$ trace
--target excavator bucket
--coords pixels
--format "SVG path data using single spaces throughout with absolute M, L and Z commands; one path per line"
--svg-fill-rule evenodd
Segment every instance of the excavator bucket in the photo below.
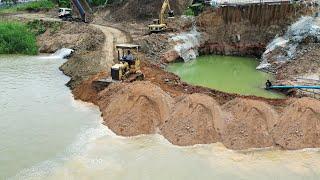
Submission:
M 174 18 L 174 11 L 173 10 L 169 10 L 168 13 L 168 17 L 170 18 Z

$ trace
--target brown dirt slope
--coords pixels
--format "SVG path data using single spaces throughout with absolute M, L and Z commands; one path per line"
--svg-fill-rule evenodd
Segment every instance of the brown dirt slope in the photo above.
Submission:
M 48 30 L 43 34 L 37 37 L 38 46 L 41 53 L 52 53 L 59 49 L 64 48 L 69 48 L 73 49 L 77 51 L 90 51 L 99 49 L 104 42 L 105 38 L 102 32 L 86 24 L 73 22 L 73 23 L 68 22 L 64 22 L 62 26 L 58 31 L 54 32 Z
M 131 136 L 142 134 L 146 134 L 155 133 L 158 127 L 163 124 L 170 114 L 170 110 L 172 106 L 172 101 L 171 97 L 157 86 L 154 85 L 149 82 L 134 82 L 117 91 L 114 91 L 113 95 L 108 97 L 112 98 L 108 100 L 106 105 L 101 103 L 105 103 L 107 102 L 100 102 L 100 106 L 105 108 L 101 108 L 105 122 L 105 124 L 115 132 L 120 135 Z M 103 98 L 105 93 L 110 93 L 108 88 L 98 95 Z
M 191 95 L 184 95 L 176 98 L 176 102 L 172 110 L 170 118 L 166 122 L 161 128 L 161 134 L 166 138 L 172 143 L 178 145 L 184 145 L 205 144 L 217 142 L 220 139 L 216 129 L 216 125 L 218 125 L 221 120 L 221 113 L 219 105 L 215 101 L 212 97 L 202 94 L 193 94 Z
M 224 112 L 226 113 L 224 117 L 224 127 L 222 131 L 222 137 L 224 145 L 229 148 L 236 149 L 259 148 L 273 146 L 273 141 L 271 133 L 273 127 L 276 123 L 278 119 L 278 115 L 274 110 L 272 106 L 260 101 L 250 100 L 241 98 L 237 98 L 227 103 L 222 107 Z
M 112 20 L 119 21 L 144 21 L 156 18 L 158 18 L 159 13 L 163 2 L 163 0 L 125 0 L 119 3 L 114 3 L 109 6 L 108 9 L 110 9 L 110 13 L 107 18 L 114 19 Z M 185 9 L 191 2 L 190 0 L 170 0 L 170 2 L 171 8 L 176 12 L 174 13 L 180 15 L 183 13 Z
M 277 144 L 286 149 L 294 149 L 309 148 L 320 147 L 320 101 L 314 99 L 308 98 L 297 99 L 297 100 L 293 101 L 291 105 L 287 107 L 281 115 L 280 120 L 275 129 L 273 134 L 276 144 Z

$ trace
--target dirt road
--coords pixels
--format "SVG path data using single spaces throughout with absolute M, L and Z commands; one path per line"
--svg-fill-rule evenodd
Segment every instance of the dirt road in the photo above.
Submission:
M 125 43 L 129 40 L 127 40 L 127 35 L 123 32 L 117 29 L 100 25 L 94 24 L 90 24 L 94 27 L 97 28 L 103 32 L 106 38 L 105 43 L 103 49 L 104 54 L 105 52 L 106 59 L 105 64 L 106 62 L 107 67 L 111 67 L 114 62 L 115 56 L 116 54 L 115 49 L 115 45 L 121 43 Z

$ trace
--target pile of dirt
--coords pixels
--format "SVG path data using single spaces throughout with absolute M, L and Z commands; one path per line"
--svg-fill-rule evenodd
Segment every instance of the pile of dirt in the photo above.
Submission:
M 64 22 L 60 29 L 54 32 L 52 30 L 48 30 L 42 34 L 37 37 L 37 41 L 39 48 L 40 53 L 52 53 L 62 48 L 68 48 L 73 49 L 76 51 L 89 51 L 98 50 L 104 42 L 105 38 L 102 32 L 95 28 L 87 24 L 72 22 Z
M 137 40 L 137 45 L 138 43 L 141 47 L 142 52 L 144 53 L 147 59 L 155 63 L 161 63 L 162 56 L 168 51 L 173 48 L 173 46 L 169 44 L 169 36 L 166 34 L 152 34 L 150 35 L 144 36 L 144 37 Z
M 239 149 L 256 148 L 269 147 L 273 145 L 273 141 L 272 137 L 271 132 L 278 119 L 278 114 L 274 111 L 273 107 L 261 101 L 258 101 L 240 98 L 235 99 L 225 104 L 222 108 L 225 113 L 224 120 L 224 126 L 222 130 L 222 141 L 225 146 L 232 149 Z
M 297 51 L 297 57 L 294 59 L 285 63 L 284 63 L 277 67 L 276 71 L 277 71 L 276 79 L 279 80 L 283 80 L 294 79 L 295 77 L 302 76 L 312 73 L 319 73 L 320 71 L 320 63 L 319 59 L 320 55 L 320 44 L 318 43 L 311 43 L 309 44 L 305 44 L 301 45 Z
M 70 77 L 71 77 L 71 80 L 66 84 L 72 89 L 73 89 L 82 82 L 87 79 L 97 74 L 98 73 L 107 71 L 107 67 L 106 66 L 102 66 L 102 64 L 105 60 L 104 52 L 100 50 L 96 51 L 81 51 L 77 52 L 66 62 L 60 67 L 60 70 L 65 74 Z
M 112 3 L 108 6 L 108 10 L 110 11 L 106 18 L 111 19 L 115 21 L 148 21 L 157 18 L 159 18 L 159 14 L 163 3 L 163 0 L 124 0 L 122 1 L 116 1 Z M 171 9 L 173 9 L 176 15 L 182 15 L 186 8 L 187 7 L 192 3 L 192 0 L 170 0 Z
M 97 104 L 97 101 L 99 89 L 95 88 L 93 85 L 93 81 L 94 81 L 98 80 L 107 76 L 106 72 L 100 72 L 102 73 L 98 73 L 98 74 L 91 77 L 87 80 L 86 81 L 82 81 L 80 85 L 75 86 L 73 90 L 72 88 L 72 94 L 73 94 L 75 99 L 81 99 L 82 101 L 91 102 L 95 104 Z
M 147 74 L 146 81 L 139 81 L 131 83 L 120 82 L 109 85 L 106 89 L 99 91 L 93 88 L 92 81 L 106 75 L 100 74 L 84 82 L 73 91 L 76 98 L 92 102 L 99 106 L 103 116 L 104 124 L 117 134 L 124 136 L 132 136 L 142 134 L 150 134 L 157 133 L 161 134 L 173 144 L 185 146 L 185 145 L 204 144 L 217 142 L 221 142 L 228 148 L 235 149 L 261 148 L 275 146 L 279 146 L 285 149 L 297 149 L 309 147 L 320 147 L 320 143 L 319 139 L 320 133 L 320 101 L 309 98 L 282 100 L 269 100 L 261 98 L 249 97 L 238 97 L 228 94 L 211 90 L 182 83 L 173 75 L 153 66 L 154 68 L 143 72 Z
M 311 148 L 320 147 L 320 101 L 314 99 L 308 98 L 301 98 L 303 99 L 298 99 L 292 102 L 292 104 L 287 107 L 281 115 L 280 120 L 277 124 L 273 132 L 273 136 L 276 144 L 286 149 L 292 149 Z
M 217 130 L 219 130 L 219 124 L 221 121 L 221 113 L 220 108 L 213 98 L 203 94 L 194 94 L 190 95 L 184 95 L 176 98 L 176 102 L 173 109 L 172 109 L 170 117 L 161 128 L 161 134 L 166 138 L 172 143 L 178 145 L 184 145 L 205 144 L 217 142 L 220 139 Z
M 132 136 L 142 134 L 149 134 L 157 132 L 157 127 L 161 126 L 170 115 L 170 110 L 172 107 L 172 98 L 165 92 L 158 87 L 149 82 L 135 82 L 130 84 L 126 84 L 124 87 L 117 91 L 113 91 L 113 96 L 106 95 L 111 98 L 106 101 L 100 101 L 100 106 L 104 108 L 101 109 L 105 123 L 105 124 L 116 133 L 120 135 L 128 136 Z M 99 94 L 100 97 L 106 97 L 105 94 L 110 92 L 109 87 Z

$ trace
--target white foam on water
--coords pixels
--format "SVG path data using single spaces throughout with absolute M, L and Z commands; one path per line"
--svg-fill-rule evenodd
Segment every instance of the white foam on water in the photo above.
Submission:
M 37 57 L 40 59 L 63 59 L 67 57 L 73 53 L 75 51 L 72 49 L 66 48 L 62 48 L 58 50 L 54 53 L 48 56 L 43 56 Z

